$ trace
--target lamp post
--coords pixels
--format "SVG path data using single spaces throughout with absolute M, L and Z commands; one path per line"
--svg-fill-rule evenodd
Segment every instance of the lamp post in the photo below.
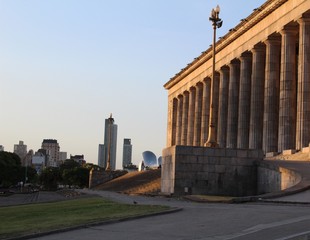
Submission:
M 211 103 L 210 105 L 209 126 L 208 139 L 206 143 L 205 144 L 206 147 L 218 147 L 218 144 L 216 140 L 216 130 L 215 132 L 216 127 L 215 118 L 214 97 L 214 93 L 215 67 L 215 54 L 216 45 L 215 47 L 216 41 L 216 29 L 221 27 L 223 22 L 219 17 L 220 9 L 219 5 L 217 5 L 217 7 L 213 9 L 212 8 L 211 15 L 209 19 L 211 22 L 212 20 L 213 32 L 213 36 L 212 57 L 213 55 L 212 70 L 211 86 L 210 99 Z
M 109 123 L 108 121 L 109 126 L 108 124 L 109 138 L 108 145 L 107 162 L 106 171 L 111 171 L 111 149 L 112 133 L 112 127 L 114 122 L 114 118 L 112 118 L 112 114 L 110 114 L 110 118 L 108 119 Z

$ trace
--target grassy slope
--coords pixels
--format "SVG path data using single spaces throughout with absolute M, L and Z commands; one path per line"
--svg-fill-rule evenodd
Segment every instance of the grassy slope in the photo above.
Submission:
M 161 169 L 154 170 L 150 170 L 139 172 L 131 172 L 124 175 L 118 178 L 112 180 L 108 182 L 95 187 L 95 189 L 122 192 L 128 194 L 145 194 L 149 193 L 160 192 Z
M 35 204 L 7 207 L 1 207 L 0 210 L 1 221 L 0 228 L 0 239 L 10 237 L 36 233 L 74 226 L 87 223 L 119 218 L 123 218 L 157 212 L 167 209 L 169 207 L 157 206 L 133 205 L 120 204 L 102 199 L 103 198 L 85 198 L 81 199 L 71 200 L 52 203 Z

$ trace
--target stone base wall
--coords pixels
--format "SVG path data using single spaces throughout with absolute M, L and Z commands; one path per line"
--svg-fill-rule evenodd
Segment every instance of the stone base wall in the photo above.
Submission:
M 271 163 L 269 163 L 263 162 L 265 163 L 260 163 L 260 165 L 258 168 L 258 194 L 270 193 L 271 192 L 277 192 L 286 189 L 295 185 L 301 181 L 301 176 L 300 174 L 296 172 L 282 167 L 276 166 Z
M 231 149 L 213 148 L 187 146 L 173 146 L 163 150 L 162 161 L 161 190 L 163 194 L 172 194 L 176 195 L 193 194 L 225 195 L 228 196 L 242 196 L 255 195 L 257 192 L 257 165 L 259 161 L 263 159 L 263 152 L 259 150 Z

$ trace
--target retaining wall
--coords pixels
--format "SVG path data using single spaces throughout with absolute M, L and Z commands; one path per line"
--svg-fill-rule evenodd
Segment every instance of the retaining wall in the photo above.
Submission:
M 261 162 L 259 166 L 258 167 L 258 180 L 257 184 L 258 188 L 258 194 L 261 194 L 281 191 L 291 187 L 297 184 L 301 181 L 302 177 L 301 176 L 298 172 L 285 168 L 272 164 L 272 162 Z
M 257 191 L 257 165 L 259 161 L 263 159 L 263 152 L 259 150 L 231 149 L 213 148 L 186 146 L 173 146 L 163 150 L 161 184 L 161 189 L 162 193 L 167 194 L 181 195 L 186 194 L 201 194 L 218 195 L 241 196 L 255 195 Z

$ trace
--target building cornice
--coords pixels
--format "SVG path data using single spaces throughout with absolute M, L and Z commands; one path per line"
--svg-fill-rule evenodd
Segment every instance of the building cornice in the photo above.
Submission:
M 283 4 L 289 0 L 268 0 L 262 5 L 258 8 L 254 10 L 252 14 L 251 14 L 246 18 L 241 20 L 241 22 L 235 27 L 229 30 L 230 31 L 216 42 L 216 52 L 219 52 L 241 36 L 243 34 L 247 31 L 255 26 L 259 22 L 274 11 L 274 10 L 278 8 Z M 163 86 L 168 90 L 172 87 L 179 82 L 188 75 L 194 71 L 206 62 L 212 58 L 212 47 L 210 47 L 199 56 L 196 58 L 178 73 L 173 77 Z

